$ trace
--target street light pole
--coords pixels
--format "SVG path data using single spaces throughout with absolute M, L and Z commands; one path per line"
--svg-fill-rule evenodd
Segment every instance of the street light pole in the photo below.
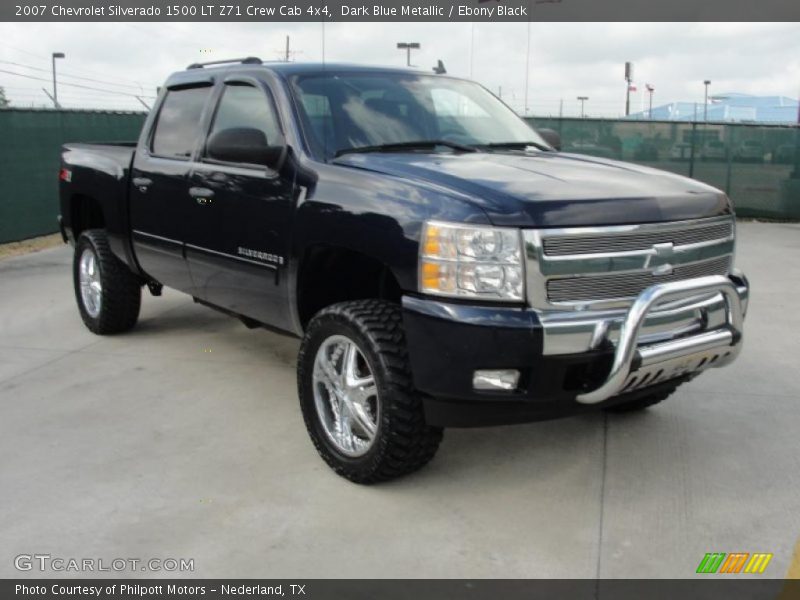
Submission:
M 653 117 L 652 111 L 653 105 L 653 99 L 654 87 L 650 84 L 646 84 L 646 89 L 649 95 L 649 107 L 648 116 L 651 121 Z
M 412 49 L 420 49 L 420 44 L 415 42 L 402 42 L 397 44 L 397 49 L 402 49 L 406 50 L 407 56 L 407 66 L 412 67 L 410 58 Z
M 634 70 L 633 63 L 627 61 L 625 64 L 626 96 L 625 109 L 625 114 L 627 117 L 630 113 L 630 97 L 631 85 L 634 78 Z
M 707 121 L 708 95 L 708 89 L 711 82 L 710 80 L 704 80 L 705 91 L 704 104 L 704 121 Z
M 794 171 L 791 173 L 790 178 L 795 179 L 800 179 L 800 102 L 798 106 L 797 125 L 795 131 L 795 146 L 794 167 Z
M 53 100 L 55 108 L 59 108 L 57 97 L 57 89 L 56 66 L 56 59 L 61 59 L 65 58 L 65 54 L 61 52 L 53 52 L 52 55 L 52 67 L 53 89 Z
M 586 101 L 590 98 L 586 96 L 578 96 L 577 98 L 581 103 L 581 118 L 585 118 L 584 105 L 585 101 Z

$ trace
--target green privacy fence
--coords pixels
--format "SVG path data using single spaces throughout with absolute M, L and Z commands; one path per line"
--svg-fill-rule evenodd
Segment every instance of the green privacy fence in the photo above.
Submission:
M 633 120 L 618 119 L 544 118 L 530 118 L 536 128 L 549 128 L 561 133 L 563 151 L 633 162 L 695 178 L 725 191 L 732 200 L 739 216 L 790 219 L 800 219 L 800 128 L 796 126 Z
M 22 109 L 1 109 L 0 114 L 0 243 L 28 238 L 57 231 L 59 154 L 61 145 L 68 142 L 121 141 L 136 140 L 145 118 L 145 113 L 135 113 Z
M 740 216 L 799 219 L 800 210 L 800 128 L 787 126 L 563 118 L 533 118 L 534 126 L 554 129 L 561 134 L 563 150 L 630 161 L 696 178 L 726 191 L 732 199 Z M 66 142 L 125 141 L 137 139 L 145 117 L 145 113 L 0 109 L 0 243 L 55 232 L 58 209 L 57 182 L 60 146 Z

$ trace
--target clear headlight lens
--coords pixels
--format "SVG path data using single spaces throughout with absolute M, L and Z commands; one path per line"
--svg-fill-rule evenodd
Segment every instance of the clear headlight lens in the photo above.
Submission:
M 490 300 L 521 301 L 524 296 L 524 283 L 520 232 L 516 229 L 461 225 L 436 222 L 428 222 L 424 225 L 420 249 L 420 292 L 455 297 L 469 297 Z

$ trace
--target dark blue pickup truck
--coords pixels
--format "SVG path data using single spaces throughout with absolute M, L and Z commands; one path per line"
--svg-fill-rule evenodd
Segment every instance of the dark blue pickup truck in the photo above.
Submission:
M 88 328 L 98 334 L 122 333 L 136 325 L 144 285 L 156 296 L 166 284 L 253 327 L 265 327 L 303 338 L 298 361 L 298 391 L 307 429 L 322 457 L 338 474 L 363 484 L 392 478 L 418 469 L 435 455 L 444 427 L 499 425 L 565 416 L 599 408 L 616 411 L 641 409 L 660 401 L 703 370 L 730 363 L 740 351 L 748 281 L 733 268 L 735 224 L 731 201 L 720 191 L 690 179 L 634 165 L 560 152 L 555 132 L 536 132 L 496 97 L 476 83 L 440 74 L 345 65 L 271 64 L 248 58 L 217 64 L 196 64 L 168 78 L 136 144 L 71 144 L 64 147 L 60 180 L 62 233 L 75 246 L 74 283 L 79 312 Z

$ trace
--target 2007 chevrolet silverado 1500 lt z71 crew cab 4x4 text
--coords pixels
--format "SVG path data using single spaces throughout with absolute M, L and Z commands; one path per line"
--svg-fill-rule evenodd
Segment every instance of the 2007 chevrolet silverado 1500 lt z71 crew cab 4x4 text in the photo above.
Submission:
M 561 153 L 555 131 L 535 131 L 479 84 L 441 74 L 343 65 L 269 64 L 249 58 L 193 66 L 168 78 L 136 144 L 67 144 L 63 151 L 60 191 L 62 233 L 75 246 L 74 285 L 80 313 L 89 330 L 102 335 L 127 331 L 137 322 L 143 285 L 157 296 L 165 284 L 245 322 L 302 337 L 297 369 L 299 397 L 307 429 L 322 458 L 341 476 L 363 483 L 388 479 L 416 470 L 433 458 L 445 427 L 496 425 L 566 416 L 593 409 L 632 410 L 655 404 L 705 369 L 730 363 L 740 350 L 749 283 L 733 266 L 735 223 L 730 199 L 714 188 L 677 175 L 605 159 Z

